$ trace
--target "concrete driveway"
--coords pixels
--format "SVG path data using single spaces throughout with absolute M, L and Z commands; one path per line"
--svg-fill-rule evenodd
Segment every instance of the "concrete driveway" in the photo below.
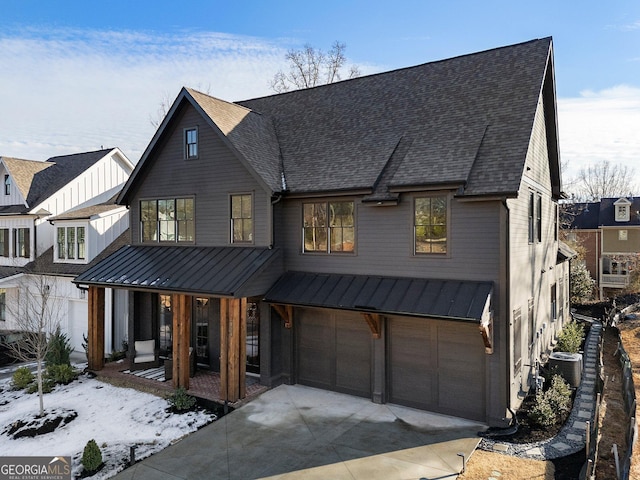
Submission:
M 477 432 L 485 428 L 483 424 L 394 405 L 377 405 L 365 399 L 297 385 L 291 386 L 283 385 L 265 393 L 214 423 L 186 437 L 179 442 L 123 471 L 114 478 L 147 480 L 180 479 L 224 479 L 243 480 L 261 478 L 284 479 L 347 479 L 351 480 L 398 479 L 455 479 L 462 468 L 462 452 L 467 459 L 479 443 Z

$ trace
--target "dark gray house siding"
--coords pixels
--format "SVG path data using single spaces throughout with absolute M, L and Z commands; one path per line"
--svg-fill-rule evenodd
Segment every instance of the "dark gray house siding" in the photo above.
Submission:
M 527 307 L 530 298 L 537 305 L 531 329 L 543 329 L 549 314 L 551 286 L 561 281 L 568 292 L 564 265 L 556 264 L 558 246 L 550 216 L 561 193 L 551 38 L 547 38 L 319 87 L 235 103 L 227 102 L 186 88 L 182 90 L 118 200 L 131 206 L 133 243 L 139 243 L 139 200 L 193 195 L 196 200 L 196 246 L 218 247 L 230 244 L 229 194 L 252 193 L 254 202 L 255 247 L 273 247 L 279 256 L 250 292 L 236 291 L 235 297 L 259 295 L 260 303 L 260 374 L 263 384 L 300 383 L 368 397 L 377 402 L 391 402 L 477 419 L 499 427 L 508 423 L 528 386 L 525 372 L 514 372 L 515 350 L 522 351 L 521 363 L 533 364 L 532 358 L 553 341 L 548 328 L 535 346 L 523 342 L 529 337 Z M 453 290 L 444 284 L 480 282 L 486 287 L 479 315 L 470 317 L 439 313 L 436 308 L 394 310 L 390 303 L 347 304 L 334 302 L 348 278 L 357 276 L 356 282 L 402 285 L 438 285 L 416 291 L 390 286 L 391 297 L 415 298 L 416 306 L 440 295 L 446 305 L 464 306 L 468 290 Z M 303 203 L 352 200 L 355 208 L 355 247 L 352 253 L 303 253 Z M 446 253 L 415 254 L 414 249 L 414 205 L 417 198 L 434 195 L 447 197 Z M 277 286 L 299 274 L 311 284 L 318 277 L 328 277 L 334 291 L 317 294 L 283 295 Z M 539 241 L 528 243 L 529 191 L 541 196 L 543 232 Z M 183 161 L 183 130 L 197 126 L 199 134 L 199 158 Z M 440 234 L 421 241 L 424 249 L 443 244 Z M 520 329 L 513 328 L 512 319 L 516 308 L 523 312 Z
M 254 223 L 254 246 L 267 246 L 272 244 L 269 226 L 271 220 L 270 209 L 270 197 L 199 114 L 192 106 L 184 106 L 158 152 L 150 161 L 153 168 L 147 168 L 144 173 L 145 181 L 140 183 L 131 199 L 131 221 L 132 243 L 140 243 L 140 200 L 158 198 L 195 197 L 195 244 L 201 246 L 221 246 L 230 244 L 230 194 L 249 193 L 253 195 Z M 185 160 L 183 151 L 183 129 L 197 126 L 199 138 L 199 149 L 198 158 Z
M 276 225 L 277 242 L 283 246 L 287 270 L 358 274 L 378 274 L 383 271 L 385 275 L 408 277 L 499 281 L 499 259 L 500 203 L 495 201 L 462 202 L 450 195 L 448 250 L 447 254 L 415 255 L 413 251 L 413 198 L 419 194 L 402 194 L 399 204 L 394 206 L 370 206 L 361 203 L 362 197 L 335 197 L 339 199 L 353 199 L 356 207 L 356 244 L 355 253 L 338 253 L 328 254 L 302 253 L 302 204 L 306 201 L 318 201 L 318 199 L 287 199 L 282 202 L 283 220 Z

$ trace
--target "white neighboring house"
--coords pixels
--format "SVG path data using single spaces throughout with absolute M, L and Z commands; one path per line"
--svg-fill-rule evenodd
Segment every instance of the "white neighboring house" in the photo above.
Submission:
M 82 351 L 83 334 L 87 332 L 88 305 L 85 291 L 72 284 L 71 280 L 86 269 L 128 238 L 128 210 L 113 204 L 113 200 L 133 170 L 133 165 L 118 148 L 50 158 L 43 162 L 0 157 L 0 175 L 4 180 L 3 190 L 0 195 L 0 330 L 16 328 L 18 324 L 12 314 L 20 309 L 20 289 L 28 285 L 43 284 L 34 279 L 46 277 L 46 287 L 59 303 L 60 323 L 63 331 L 68 334 L 75 350 Z M 121 332 L 114 326 L 113 318 L 117 317 L 126 323 L 126 295 L 114 297 L 109 291 L 109 301 L 105 311 L 105 328 L 113 330 L 105 332 L 112 341 L 105 345 L 108 350 L 121 348 L 120 344 L 126 335 L 126 329 Z

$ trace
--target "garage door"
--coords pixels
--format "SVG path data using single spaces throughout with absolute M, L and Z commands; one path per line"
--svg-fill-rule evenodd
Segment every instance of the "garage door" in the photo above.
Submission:
M 485 417 L 485 357 L 484 348 L 476 325 L 469 325 L 462 323 L 405 318 L 391 318 L 388 323 L 388 385 L 390 402 L 483 421 Z
M 362 317 L 358 315 L 317 309 L 300 309 L 295 315 L 297 371 L 297 382 L 306 385 L 371 398 L 371 346 L 372 342 L 371 331 Z

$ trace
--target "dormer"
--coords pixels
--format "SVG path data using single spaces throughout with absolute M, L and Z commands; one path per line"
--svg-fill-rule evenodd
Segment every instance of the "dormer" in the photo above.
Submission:
M 621 197 L 614 203 L 615 213 L 615 222 L 630 222 L 630 209 L 631 203 L 626 197 Z

